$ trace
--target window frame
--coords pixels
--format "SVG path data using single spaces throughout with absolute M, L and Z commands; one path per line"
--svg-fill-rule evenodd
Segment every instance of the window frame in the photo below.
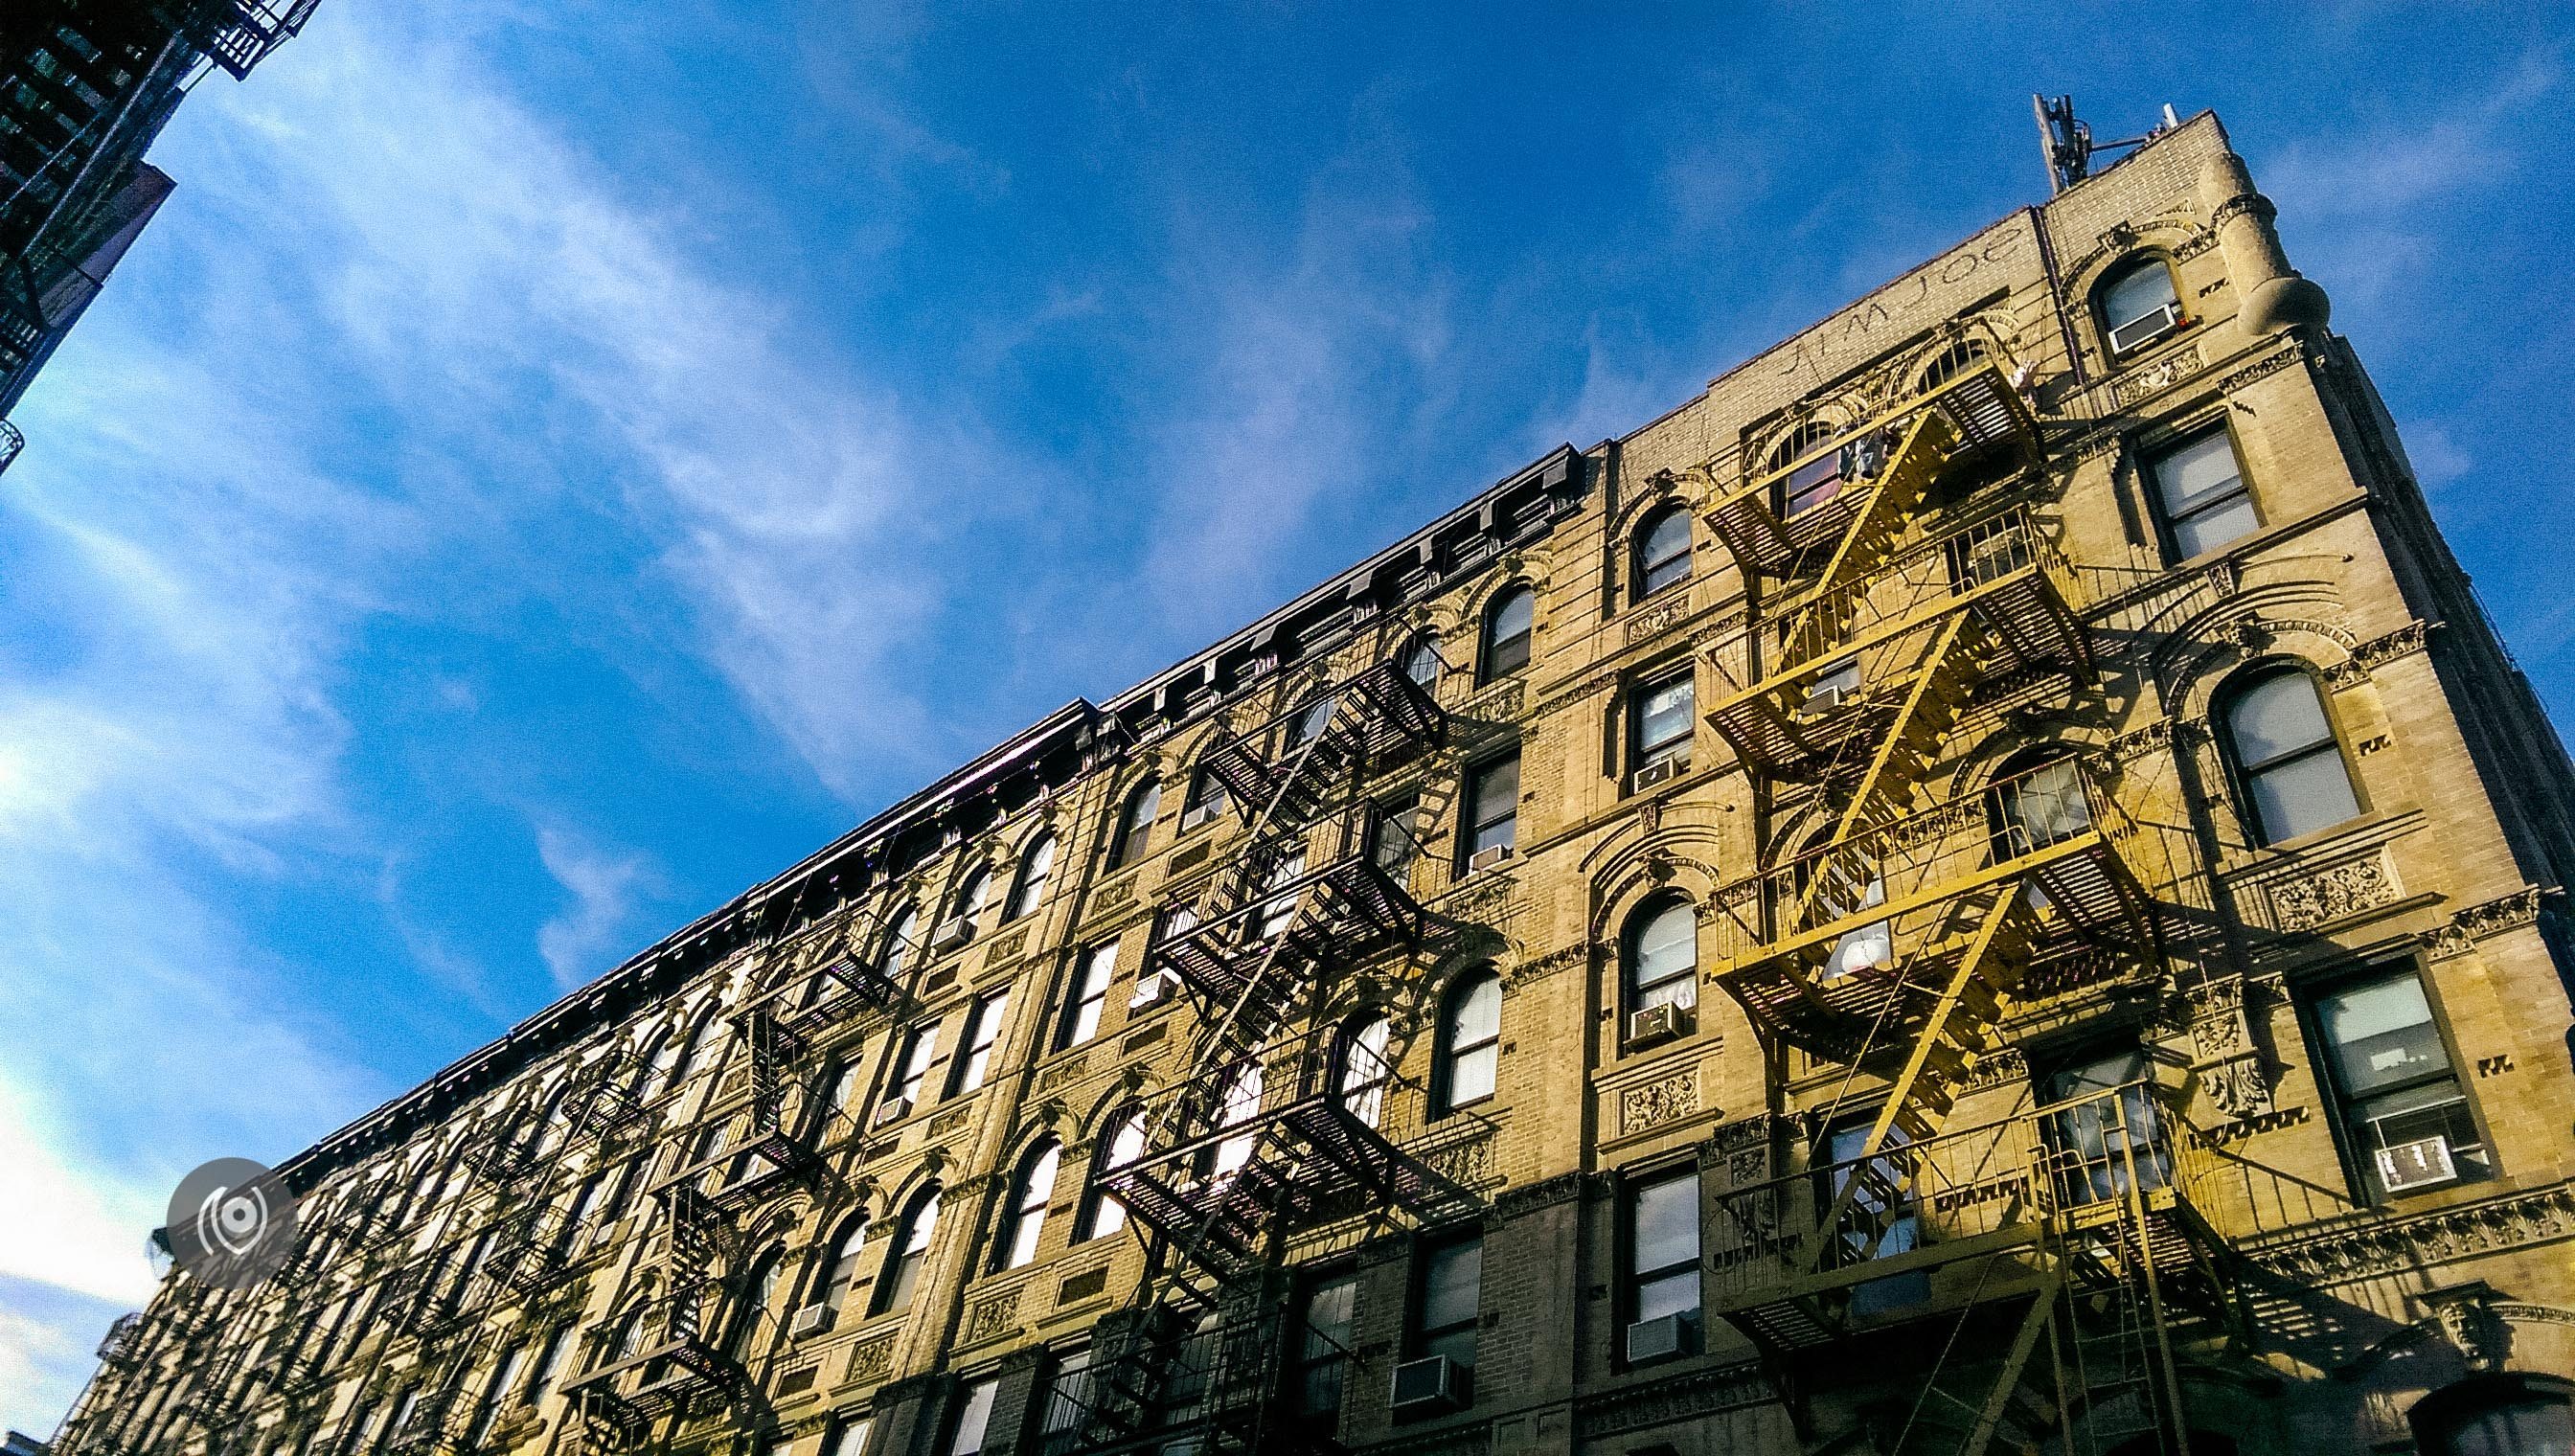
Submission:
M 1051 830 L 1041 832 L 1024 846 L 1014 870 L 1011 888 L 1005 902 L 1002 924 L 1009 924 L 1033 914 L 1039 907 L 1053 874 L 1060 847 L 1060 836 Z
M 1674 588 L 1686 585 L 1693 578 L 1696 541 L 1694 524 L 1686 506 L 1669 502 L 1651 511 L 1637 524 L 1630 557 L 1632 603 L 1641 603 Z M 1678 552 L 1663 558 L 1648 555 L 1654 534 L 1673 521 L 1681 525 L 1681 538 Z M 1677 572 L 1656 582 L 1656 570 L 1677 567 Z
M 1488 964 L 1461 971 L 1444 991 L 1440 999 L 1432 1073 L 1430 1117 L 1434 1119 L 1451 1115 L 1494 1099 L 1498 1094 L 1498 1066 L 1501 1038 L 1501 982 L 1498 972 Z M 1488 1036 L 1461 1045 L 1458 1022 L 1466 1001 L 1486 984 L 1494 988 L 1494 1028 Z M 1481 1093 L 1461 1099 L 1455 1094 L 1457 1066 L 1466 1056 L 1489 1048 L 1493 1054 L 1493 1085 Z
M 994 1233 L 991 1271 L 998 1273 L 1036 1263 L 1056 1185 L 1061 1178 L 1064 1144 L 1050 1134 L 1033 1141 L 1016 1162 Z M 1048 1166 L 1043 1188 L 1038 1185 L 1035 1174 L 1042 1163 Z
M 1282 1394 L 1290 1420 L 1317 1434 L 1335 1434 L 1350 1402 L 1350 1377 L 1356 1358 L 1360 1282 L 1357 1269 L 1344 1265 L 1300 1272 L 1293 1304 L 1293 1339 L 1281 1362 Z M 1337 1334 L 1316 1328 L 1313 1312 L 1318 1301 L 1328 1291 L 1340 1291 L 1349 1303 Z M 1311 1402 L 1314 1375 L 1324 1370 L 1332 1373 L 1332 1396 L 1328 1409 Z M 1318 1339 L 1330 1347 L 1320 1353 L 1314 1347 Z
M 1084 1045 L 1100 1035 L 1124 937 L 1123 932 L 1101 943 L 1085 947 L 1072 960 L 1053 1038 L 1053 1049 L 1060 1051 Z M 1096 994 L 1092 988 L 1092 974 L 1095 968 L 1099 971 Z M 1088 1012 L 1089 1026 L 1083 1025 Z
M 1698 715 L 1695 696 L 1696 678 L 1694 665 L 1685 664 L 1632 681 L 1625 699 L 1627 762 L 1630 785 L 1645 768 L 1664 762 L 1673 762 L 1677 773 L 1694 760 Z M 1678 732 L 1649 744 L 1645 739 L 1645 704 L 1650 697 L 1684 684 L 1689 689 L 1689 702 Z
M 1142 861 L 1150 851 L 1153 828 L 1158 817 L 1163 784 L 1160 776 L 1149 776 L 1134 787 L 1121 802 L 1120 814 L 1114 826 L 1105 868 L 1113 871 L 1126 868 Z
M 1695 1021 L 1701 923 L 1698 905 L 1689 895 L 1673 888 L 1647 895 L 1628 915 L 1619 941 L 1620 977 L 1620 1044 L 1627 1042 L 1626 1026 L 1635 1015 L 1648 1008 L 1646 993 L 1667 984 L 1677 984 L 1684 989 L 1669 1000 L 1651 1003 L 1675 1005 L 1686 1020 Z M 1686 912 L 1691 928 L 1687 966 L 1649 982 L 1641 980 L 1642 960 L 1641 945 L 1645 931 L 1666 915 L 1676 911 Z
M 1474 855 L 1491 845 L 1477 845 L 1487 829 L 1506 823 L 1510 825 L 1508 837 L 1500 846 L 1505 851 L 1501 858 L 1506 861 L 1516 850 L 1516 824 L 1520 794 L 1519 770 L 1521 758 L 1520 744 L 1515 743 L 1468 766 L 1465 776 L 1465 792 L 1460 805 L 1458 831 L 1457 871 L 1461 876 L 1472 871 Z M 1485 818 L 1477 817 L 1486 780 L 1508 763 L 1513 777 L 1507 811 Z
M 1483 1292 L 1482 1267 L 1483 1240 L 1480 1230 L 1425 1236 L 1417 1247 L 1410 1274 L 1401 1343 L 1408 1359 L 1420 1359 L 1445 1354 L 1464 1376 L 1460 1405 L 1471 1405 L 1475 1396 L 1473 1377 L 1477 1361 Z M 1452 1258 L 1469 1249 L 1476 1263 L 1474 1308 L 1464 1317 L 1433 1325 L 1429 1321 L 1429 1302 L 1434 1269 L 1442 1258 Z M 1463 1360 L 1451 1351 L 1460 1343 L 1466 1352 Z M 1435 1348 L 1446 1341 L 1451 1348 Z
M 1078 1210 L 1073 1243 L 1085 1243 L 1123 1231 L 1133 1217 L 1124 1204 L 1104 1184 L 1105 1175 L 1131 1163 L 1145 1154 L 1142 1104 L 1129 1103 L 1111 1114 L 1101 1125 L 1098 1135 L 1093 1138 L 1081 1206 Z M 1117 1144 L 1132 1133 L 1139 1141 L 1134 1154 L 1122 1160 L 1117 1157 Z M 1108 1227 L 1101 1226 L 1104 1207 L 1116 1209 L 1115 1221 Z
M 871 1295 L 869 1315 L 873 1317 L 907 1309 L 936 1236 L 944 1187 L 935 1182 L 912 1194 L 897 1224 L 896 1237 L 890 1240 Z
M 882 1117 L 885 1105 L 901 1104 L 907 1116 L 921 1107 L 931 1068 L 935 1065 L 942 1017 L 912 1024 L 907 1030 L 890 1065 L 892 1075 L 871 1119 Z
M 2423 962 L 2408 954 L 2358 960 L 2300 980 L 2290 995 L 2337 1148 L 2357 1201 L 2378 1208 L 2422 1196 L 2450 1192 L 2466 1185 L 2492 1182 L 2504 1176 L 2480 1100 L 2469 1092 L 2469 1079 L 2447 1016 Z M 2411 976 L 2423 998 L 2428 1022 L 2447 1062 L 2442 1072 L 2425 1073 L 2360 1093 L 2347 1087 L 2338 1063 L 2337 1044 L 2329 1039 L 2322 1017 L 2322 1002 L 2334 995 Z M 2482 1171 L 2462 1171 L 2450 1181 L 2401 1192 L 2385 1189 L 2378 1174 L 2374 1150 L 2364 1144 L 2361 1130 L 2352 1124 L 2353 1105 L 2435 1085 L 2448 1080 L 2477 1135 Z
M 1329 1065 L 1329 1084 L 1334 1103 L 1370 1128 L 1382 1127 L 1387 1096 L 1397 1081 L 1391 1019 L 1383 1013 L 1361 1013 L 1346 1020 L 1333 1036 Z M 1373 1069 L 1364 1067 L 1355 1059 L 1363 1052 L 1376 1063 Z M 1371 1033 L 1379 1033 L 1375 1049 L 1365 1046 Z M 1366 1111 L 1352 1104 L 1354 1100 L 1366 1102 Z
M 2212 699 L 2212 726 L 2233 794 L 2237 816 L 2249 844 L 2256 849 L 2269 849 L 2337 830 L 2368 817 L 2370 806 L 2325 681 L 2300 659 L 2270 658 L 2243 666 L 2225 680 Z M 2329 749 L 2335 754 L 2355 809 L 2347 818 L 2276 837 L 2263 819 L 2254 787 L 2258 775 L 2315 757 Z M 2294 675 L 2304 680 L 2327 729 L 2325 738 L 2257 765 L 2248 764 L 2239 744 L 2233 716 L 2246 697 L 2266 684 Z
M 2251 483 L 2251 473 L 2241 440 L 2224 414 L 2213 419 L 2137 445 L 2138 472 L 2169 568 L 2225 554 L 2265 530 L 2269 526 Z M 2235 468 L 2234 489 L 2176 515 L 2160 470 L 2161 464 L 2204 442 L 2222 435 Z M 2184 551 L 2179 534 L 2182 522 L 2210 515 L 2240 499 L 2253 515 L 2252 527 L 2220 544 L 2192 552 Z
M 1620 1369 L 1630 1365 L 1626 1352 L 1626 1329 L 1640 1321 L 1645 1287 L 1689 1273 L 1694 1281 L 1695 1297 L 1690 1308 L 1681 1312 L 1693 1334 L 1701 1328 L 1707 1301 L 1703 1263 L 1707 1245 L 1706 1192 L 1703 1173 L 1694 1158 L 1679 1162 L 1666 1162 L 1622 1173 L 1619 1186 L 1616 1306 L 1619 1339 L 1612 1353 Z M 1644 1269 L 1638 1217 L 1647 1192 L 1682 1183 L 1688 1184 L 1693 1220 L 1693 1249 L 1689 1257 Z
M 1435 630 L 1425 629 L 1411 636 L 1394 661 L 1399 674 L 1427 693 L 1434 694 L 1448 667 L 1440 652 L 1441 638 Z M 1414 674 L 1413 667 L 1426 660 L 1429 670 L 1426 677 Z
M 1502 680 L 1524 670 L 1532 662 L 1535 627 L 1535 592 L 1525 581 L 1515 581 L 1496 593 L 1480 616 L 1477 635 L 1477 676 L 1479 686 Z M 1523 600 L 1528 605 L 1529 623 L 1525 630 L 1506 638 L 1499 635 L 1500 620 L 1506 611 Z
M 2170 255 L 2156 248 L 2132 252 L 2103 270 L 2090 290 L 2091 314 L 2100 339 L 2104 358 L 2116 364 L 2128 361 L 2190 329 L 2195 322 L 2186 307 L 2183 282 Z M 2153 338 L 2121 349 L 2112 342 L 2116 330 L 2149 316 L 2153 310 L 2129 320 L 2114 321 L 2109 317 L 2108 296 L 2116 285 L 2151 268 L 2159 268 L 2165 280 L 2175 318 L 2171 329 Z
M 831 1308 L 836 1322 L 854 1313 L 850 1306 L 861 1284 L 871 1222 L 864 1208 L 846 1217 L 826 1243 L 816 1269 L 816 1280 L 809 1292 L 807 1308 Z
M 1423 846 L 1417 828 L 1424 797 L 1417 788 L 1376 801 L 1371 807 L 1365 844 L 1371 865 L 1400 885 L 1406 881 L 1411 867 L 1423 857 Z M 1389 853 L 1390 846 L 1399 840 L 1401 847 L 1397 852 Z
M 1185 796 L 1180 831 L 1187 835 L 1221 818 L 1233 808 L 1230 789 L 1203 762 L 1193 768 Z
M 970 1002 L 967 1020 L 956 1052 L 952 1056 L 942 1100 L 958 1097 L 981 1088 L 987 1082 L 992 1056 L 999 1049 L 1012 995 L 1008 984 L 977 996 Z

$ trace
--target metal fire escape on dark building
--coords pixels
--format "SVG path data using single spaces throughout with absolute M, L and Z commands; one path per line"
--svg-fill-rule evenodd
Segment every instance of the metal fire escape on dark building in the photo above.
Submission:
M 171 180 L 143 160 L 145 151 L 194 81 L 211 63 L 240 78 L 304 24 L 319 0 L 17 0 L 0 15 L 0 417 L 11 409 L 172 188 Z M 24 443 L 19 432 L 0 418 L 0 470 L 4 470 Z
M 1281 1416 L 1278 1355 L 1288 1332 L 1279 1271 L 1291 1236 L 1338 1220 L 1393 1213 L 1422 1223 L 1457 1216 L 1474 1200 L 1379 1128 L 1383 1098 L 1346 1096 L 1330 1030 L 1319 1023 L 1321 993 L 1374 966 L 1398 963 L 1427 930 L 1427 914 L 1370 854 L 1367 775 L 1442 741 L 1447 719 L 1426 693 L 1389 663 L 1376 665 L 1334 686 L 1318 726 L 1307 709 L 1219 740 L 1202 759 L 1249 825 L 1197 896 L 1187 928 L 1154 947 L 1146 974 L 1168 974 L 1189 990 L 1197 1015 L 1186 1075 L 1140 1111 L 1146 1131 L 1142 1153 L 1100 1178 L 1146 1238 L 1146 1272 L 1124 1309 L 1102 1321 L 1089 1366 L 1060 1380 L 1055 1396 L 1068 1417 L 1049 1439 L 1049 1453 L 1129 1451 L 1178 1442 L 1203 1453 L 1287 1450 L 1299 1432 Z

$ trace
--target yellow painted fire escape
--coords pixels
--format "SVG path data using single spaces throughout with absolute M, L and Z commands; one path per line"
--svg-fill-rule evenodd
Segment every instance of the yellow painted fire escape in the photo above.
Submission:
M 2037 463 L 2037 431 L 1999 361 L 1985 361 L 1717 500 L 1707 517 L 1763 591 L 1743 644 L 1754 678 L 1705 714 L 1767 796 L 1774 823 L 1812 823 L 1772 865 L 1719 893 L 1730 943 L 1710 977 L 1741 1002 L 1758 1031 L 1833 1087 L 1796 1173 L 1723 1191 L 1709 1308 L 1754 1341 L 1801 1423 L 1819 1352 L 1911 1319 L 1957 1321 L 1891 1449 L 1984 1452 L 2007 1430 L 2078 1452 L 2149 1437 L 2142 1450 L 2182 1450 L 2164 1307 L 2176 1280 L 2197 1292 L 2208 1283 L 2206 1230 L 2187 1210 L 2188 1128 L 2136 1087 L 1970 1129 L 1950 1125 L 2033 963 L 2066 952 L 2153 958 L 2157 922 L 2131 852 L 2138 835 L 2087 764 L 2068 753 L 1980 785 L 1943 787 L 1938 765 L 1965 713 L 2005 691 L 2090 678 L 2078 582 L 2025 507 L 1986 513 L 1937 492 L 1945 475 L 2004 454 Z M 1935 535 L 1921 529 L 1933 506 L 1966 525 Z

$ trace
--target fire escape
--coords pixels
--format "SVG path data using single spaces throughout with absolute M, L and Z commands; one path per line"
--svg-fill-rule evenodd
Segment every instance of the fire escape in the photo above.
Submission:
M 1080 1410 L 1073 1427 L 1050 1439 L 1050 1454 L 1139 1450 L 1175 1442 L 1202 1453 L 1293 1450 L 1301 1434 L 1279 1408 L 1278 1355 L 1287 1331 L 1278 1272 L 1291 1237 L 1340 1220 L 1398 1214 L 1422 1223 L 1462 1212 L 1472 1199 L 1377 1127 L 1383 1099 L 1347 1096 L 1328 1031 L 1315 1026 L 1320 992 L 1424 937 L 1426 914 L 1370 853 L 1367 775 L 1442 740 L 1446 717 L 1421 689 L 1387 662 L 1336 684 L 1318 726 L 1306 711 L 1219 740 L 1202 759 L 1249 824 L 1193 903 L 1194 919 L 1153 949 L 1146 973 L 1170 975 L 1189 991 L 1197 1015 L 1187 1074 L 1144 1111 L 1145 1150 L 1102 1178 L 1147 1238 L 1146 1272 L 1124 1310 L 1102 1322 L 1092 1365 L 1058 1395 Z
M 2044 758 L 1985 786 L 1942 788 L 1936 760 L 1971 709 L 2091 673 L 2077 581 L 2025 508 L 2007 510 L 1924 540 L 1919 525 L 1945 474 L 2007 456 L 2035 464 L 2036 429 L 1998 362 L 1984 361 L 1718 501 L 1708 517 L 1751 575 L 1774 586 L 1746 633 L 1754 679 L 1706 713 L 1783 822 L 1812 821 L 1815 832 L 1718 896 L 1733 943 L 1712 971 L 1768 1042 L 1831 1086 L 1799 1171 L 1720 1193 L 1709 1309 L 1750 1338 L 1801 1426 L 1819 1373 L 1875 1362 L 1855 1343 L 1887 1330 L 1955 1320 L 1915 1401 L 1879 1449 L 1985 1452 L 2002 1431 L 2076 1451 L 2184 1448 L 2168 1325 L 2175 1299 L 2214 1302 L 2213 1241 L 2187 1199 L 2205 1148 L 2140 1085 L 1965 1130 L 1950 1125 L 2032 967 L 2064 955 L 2108 956 L 2146 967 L 2157 956 L 2157 919 L 2137 862 L 2143 838 L 2079 757 Z
M 742 1403 L 747 1376 L 733 1356 L 729 1322 L 741 1318 L 744 1270 L 718 1271 L 741 1254 L 735 1221 L 760 1198 L 818 1166 L 819 1108 L 790 1094 L 806 1084 L 824 1042 L 857 1025 L 873 1025 L 899 1016 L 909 993 L 864 952 L 874 934 L 834 921 L 782 946 L 789 961 L 812 960 L 815 966 L 732 1016 L 744 1060 L 744 1102 L 723 1101 L 690 1136 L 682 1164 L 652 1188 L 668 1233 L 660 1265 L 661 1293 L 608 1328 L 591 1370 L 569 1386 L 582 1451 L 624 1451 L 638 1446 L 658 1419 Z M 746 1128 L 738 1144 L 727 1134 L 738 1117 Z

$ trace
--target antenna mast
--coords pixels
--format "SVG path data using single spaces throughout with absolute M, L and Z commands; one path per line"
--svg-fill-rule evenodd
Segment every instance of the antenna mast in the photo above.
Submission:
M 2091 157 L 2097 148 L 2133 149 L 2178 126 L 2178 119 L 2170 103 L 2162 107 L 2160 124 L 2139 137 L 2096 143 L 2087 124 L 2075 117 L 2071 94 L 2049 98 L 2033 92 L 2032 106 L 2053 197 L 2089 177 Z

